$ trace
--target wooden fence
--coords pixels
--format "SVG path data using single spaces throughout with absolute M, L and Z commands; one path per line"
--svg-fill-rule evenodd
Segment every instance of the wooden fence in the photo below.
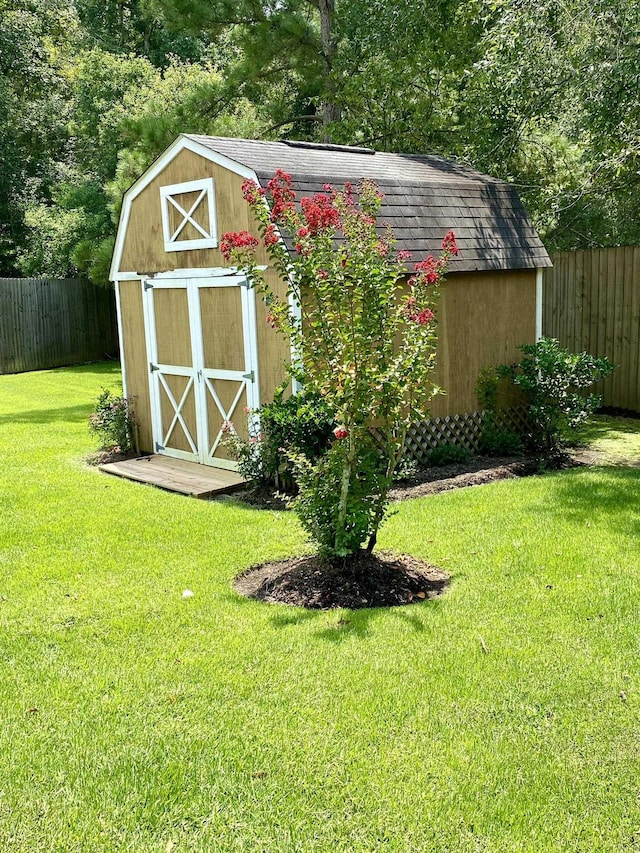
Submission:
M 0 279 L 0 374 L 21 372 L 87 362 L 117 355 L 118 343 L 114 293 L 110 289 L 100 288 L 86 281 L 71 279 Z
M 543 334 L 559 339 L 562 346 L 576 352 L 587 351 L 594 355 L 605 355 L 618 366 L 613 374 L 595 389 L 603 396 L 603 405 L 640 411 L 640 247 L 621 247 L 559 253 L 552 256 L 554 268 L 545 270 L 543 308 Z

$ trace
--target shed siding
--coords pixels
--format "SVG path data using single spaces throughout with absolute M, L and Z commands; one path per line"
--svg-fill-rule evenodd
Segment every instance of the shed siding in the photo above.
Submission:
M 150 453 L 153 449 L 147 356 L 141 285 L 139 281 L 119 282 L 123 337 L 123 352 L 121 356 L 125 370 L 128 396 L 133 399 L 134 412 L 139 426 L 140 449 Z
M 257 342 L 258 346 L 260 399 L 263 404 L 272 401 L 277 387 L 281 385 L 287 375 L 283 365 L 291 362 L 291 352 L 284 339 L 265 322 L 268 311 L 263 299 L 257 294 L 256 304 Z M 276 270 L 271 268 L 264 272 L 268 283 L 282 300 L 286 300 L 286 286 L 280 278 Z
M 435 381 L 446 390 L 446 395 L 434 398 L 430 407 L 431 415 L 435 417 L 472 412 L 479 408 L 475 390 L 479 373 L 485 367 L 519 360 L 518 344 L 535 342 L 536 274 L 532 270 L 450 274 L 443 286 L 437 312 L 439 327 L 438 360 Z

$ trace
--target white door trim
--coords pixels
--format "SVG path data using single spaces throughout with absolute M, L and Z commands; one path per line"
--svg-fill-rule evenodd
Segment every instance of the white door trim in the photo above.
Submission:
M 196 425 L 198 408 L 197 403 L 197 370 L 193 354 L 193 330 L 191 330 L 192 366 L 159 363 L 154 293 L 154 289 L 184 289 L 187 296 L 190 320 L 191 314 L 188 285 L 188 280 L 182 279 L 172 281 L 166 280 L 157 282 L 146 279 L 141 282 L 147 346 L 149 384 L 152 421 L 152 434 L 154 445 L 154 452 L 189 461 L 200 462 L 200 453 L 197 445 L 198 437 L 192 436 L 182 415 L 182 410 L 191 390 L 195 395 Z M 178 402 L 164 379 L 164 375 L 184 376 L 188 382 Z M 191 451 L 167 447 L 167 443 L 178 423 L 182 428 Z M 162 425 L 161 393 L 162 388 L 175 412 L 165 435 Z
M 208 395 L 212 398 L 224 422 L 230 422 L 236 413 L 236 409 L 244 391 L 246 390 L 247 406 L 253 410 L 259 408 L 259 389 L 257 335 L 255 311 L 255 292 L 249 287 L 245 275 L 227 275 L 209 279 L 198 278 L 193 280 L 192 285 L 198 317 L 197 322 L 200 329 L 199 341 L 202 348 L 198 353 L 201 402 L 200 408 L 201 418 L 198 432 L 202 436 L 200 446 L 203 464 L 234 470 L 238 467 L 236 462 L 213 457 L 225 434 L 221 429 L 211 442 L 208 418 Z M 199 290 L 212 287 L 240 287 L 240 292 L 244 350 L 244 370 L 230 370 L 205 367 L 200 308 Z M 229 408 L 225 409 L 211 381 L 215 379 L 238 382 L 239 387 Z
M 231 420 L 245 389 L 248 407 L 252 410 L 249 419 L 251 435 L 258 430 L 256 412 L 260 405 L 255 291 L 248 285 L 245 277 L 225 270 L 225 274 L 213 277 L 179 275 L 174 278 L 148 278 L 141 281 L 146 336 L 153 438 L 155 452 L 212 466 L 237 470 L 237 462 L 213 457 L 223 437 L 222 429 L 210 443 L 208 417 L 208 394 L 212 398 L 224 421 Z M 204 346 L 200 300 L 200 289 L 212 287 L 240 287 L 245 369 L 238 371 L 205 367 Z M 192 366 L 182 366 L 159 363 L 157 334 L 153 293 L 155 289 L 184 289 L 187 297 L 192 356 Z M 211 381 L 216 379 L 239 382 L 239 387 L 230 408 L 226 412 Z M 195 443 L 180 413 L 192 388 L 195 396 L 196 434 Z M 181 425 L 193 452 L 167 448 L 166 444 L 177 424 Z M 164 374 L 188 377 L 187 385 L 180 400 L 176 400 L 163 378 Z M 175 410 L 167 434 L 162 434 L 161 385 Z

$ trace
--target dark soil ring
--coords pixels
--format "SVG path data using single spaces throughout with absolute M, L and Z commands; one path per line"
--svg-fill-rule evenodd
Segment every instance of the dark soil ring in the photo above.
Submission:
M 440 596 L 450 582 L 450 577 L 440 569 L 407 555 L 398 555 L 387 552 L 361 553 L 333 563 L 314 555 L 300 557 L 278 562 L 266 563 L 249 568 L 235 579 L 233 585 L 237 592 L 247 597 L 271 603 L 280 603 L 314 609 L 348 608 L 353 609 L 396 606 L 417 603 Z

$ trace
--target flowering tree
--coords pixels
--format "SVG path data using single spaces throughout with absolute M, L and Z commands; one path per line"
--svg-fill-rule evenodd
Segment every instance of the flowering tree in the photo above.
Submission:
M 242 268 L 268 305 L 267 321 L 289 341 L 296 359 L 291 371 L 309 391 L 319 394 L 336 415 L 335 438 L 328 452 L 313 464 L 303 458 L 294 459 L 300 492 L 295 506 L 303 524 L 326 557 L 344 557 L 359 551 L 365 542 L 368 552 L 374 549 L 378 529 L 385 515 L 393 474 L 403 455 L 407 428 L 425 415 L 428 402 L 439 389 L 432 382 L 437 337 L 434 311 L 440 283 L 451 256 L 458 253 L 453 231 L 444 237 L 441 255 L 417 262 L 407 281 L 409 252 L 397 251 L 391 230 L 376 226 L 382 197 L 373 183 L 365 180 L 356 192 L 348 182 L 341 192 L 326 184 L 322 193 L 296 200 L 289 175 L 279 169 L 264 189 L 247 180 L 242 191 L 257 220 L 268 254 L 288 286 L 288 301 L 277 297 L 255 262 L 256 237 L 245 231 L 222 235 L 221 253 Z

